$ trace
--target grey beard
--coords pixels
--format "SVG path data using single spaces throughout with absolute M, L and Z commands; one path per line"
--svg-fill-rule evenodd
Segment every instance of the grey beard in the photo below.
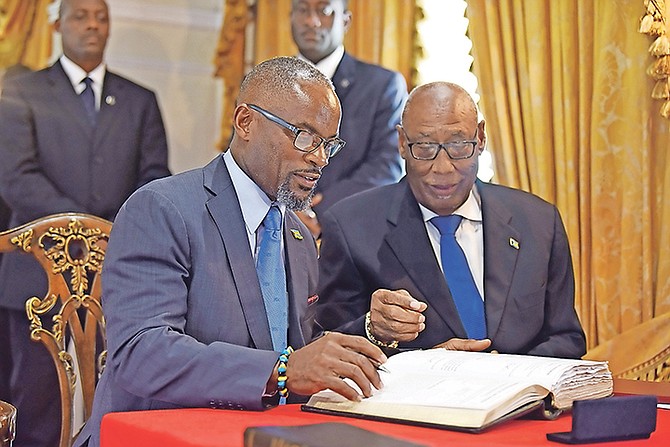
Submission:
M 289 187 L 289 178 L 286 178 L 279 186 L 277 194 L 277 201 L 286 205 L 287 208 L 294 211 L 302 211 L 308 208 L 316 191 L 313 190 L 303 199 L 298 198 L 294 192 Z

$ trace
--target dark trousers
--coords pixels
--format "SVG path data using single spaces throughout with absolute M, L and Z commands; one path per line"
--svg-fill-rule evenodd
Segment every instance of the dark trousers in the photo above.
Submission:
M 60 397 L 59 386 L 55 367 L 46 347 L 39 342 L 32 341 L 30 337 L 29 324 L 25 311 L 0 308 L 0 399 L 9 402 L 17 408 L 16 438 L 13 447 L 56 447 L 60 436 L 61 418 Z M 51 316 L 42 317 L 43 324 L 51 324 Z

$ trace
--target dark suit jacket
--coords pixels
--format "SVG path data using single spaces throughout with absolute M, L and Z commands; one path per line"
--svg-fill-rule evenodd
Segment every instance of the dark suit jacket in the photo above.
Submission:
M 112 220 L 124 200 L 138 187 L 152 180 L 170 174 L 167 164 L 167 142 L 163 123 L 154 93 L 128 80 L 108 71 L 104 80 L 101 105 L 95 129 L 87 119 L 83 105 L 59 62 L 51 67 L 9 80 L 4 87 L 0 108 L 0 194 L 12 210 L 9 226 L 13 227 L 46 215 L 62 212 L 85 212 Z M 27 297 L 46 291 L 46 281 L 37 281 L 42 278 L 41 269 L 31 257 L 13 253 L 4 257 L 0 273 L 0 306 L 22 310 Z
M 205 167 L 154 182 L 138 190 L 120 210 L 111 235 L 103 272 L 103 307 L 107 319 L 108 363 L 96 391 L 93 414 L 82 440 L 92 433 L 92 445 L 97 445 L 97 433 L 101 418 L 106 412 L 181 407 L 208 407 L 258 410 L 264 408 L 261 396 L 279 354 L 273 350 L 264 304 L 240 206 L 231 180 L 221 156 Z M 311 340 L 315 308 L 307 300 L 315 293 L 317 283 L 316 244 L 308 231 L 293 212 L 286 211 L 284 237 L 289 295 L 289 342 L 296 350 Z M 292 228 L 305 236 L 301 240 L 293 236 Z
M 420 210 L 407 182 L 403 182 L 365 192 L 341 202 L 322 216 L 323 238 L 321 243 L 319 301 L 317 320 L 324 329 L 364 335 L 364 314 L 368 311 L 372 292 L 379 288 L 407 290 L 415 298 L 428 304 L 426 312 L 426 329 L 413 341 L 399 346 L 428 348 L 454 337 L 467 338 L 445 280 L 433 251 Z M 557 209 L 552 205 L 531 194 L 501 186 L 477 182 L 481 199 L 484 237 L 484 282 L 485 310 L 488 336 L 492 341 L 492 349 L 502 352 L 564 357 L 581 357 L 585 352 L 585 338 L 574 308 L 574 282 L 571 258 L 565 231 Z M 513 245 L 511 239 L 518 241 L 518 250 Z
M 394 183 L 400 179 L 404 166 L 398 152 L 397 133 L 394 126 L 399 123 L 404 102 L 407 96 L 407 88 L 405 80 L 400 73 L 360 61 L 345 53 L 333 77 L 333 82 L 342 106 L 341 136 L 347 143 L 344 149 L 337 156 L 332 158 L 318 183 L 317 191 L 323 193 L 324 199 L 315 209 L 317 213 L 324 211 L 337 201 L 369 188 Z

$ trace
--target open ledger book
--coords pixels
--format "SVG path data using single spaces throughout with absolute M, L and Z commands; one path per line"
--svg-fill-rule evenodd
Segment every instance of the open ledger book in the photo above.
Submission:
M 564 359 L 519 355 L 450 351 L 442 349 L 406 351 L 392 356 L 384 366 L 389 372 L 379 372 L 385 387 L 359 402 L 352 402 L 329 390 L 322 391 L 312 396 L 302 410 L 357 417 L 478 432 L 496 423 L 537 409 L 548 418 L 570 408 L 574 400 L 599 398 L 612 395 L 613 381 L 606 362 Z

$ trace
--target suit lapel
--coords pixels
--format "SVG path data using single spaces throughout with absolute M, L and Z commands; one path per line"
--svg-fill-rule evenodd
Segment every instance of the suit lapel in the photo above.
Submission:
M 128 110 L 126 106 L 131 98 L 124 97 L 124 85 L 119 80 L 117 76 L 107 70 L 104 80 L 100 106 L 97 118 L 96 133 L 96 143 L 99 145 L 110 134 L 114 134 L 113 129 L 120 127 L 119 122 L 128 116 Z
M 481 197 L 484 239 L 484 269 L 485 311 L 489 338 L 494 338 L 499 327 L 516 266 L 519 249 L 514 247 L 514 244 L 522 245 L 522 238 L 516 228 L 511 224 L 512 214 L 497 200 L 490 193 L 489 185 L 478 181 L 477 187 Z
M 303 234 L 298 230 L 301 228 L 297 221 L 297 217 L 291 212 L 287 210 L 283 231 L 284 242 L 286 255 L 285 260 L 287 267 L 287 285 L 289 296 L 289 330 L 288 339 L 296 346 L 305 346 L 305 341 L 300 319 L 300 316 L 305 315 L 305 310 L 307 306 L 307 297 L 304 292 L 309 290 L 308 279 L 308 263 L 310 262 L 305 244 L 313 243 L 310 235 Z M 293 232 L 298 231 L 299 237 Z
M 94 129 L 88 118 L 82 101 L 75 91 L 67 75 L 61 66 L 60 62 L 56 62 L 49 70 L 49 77 L 51 85 L 51 91 L 55 98 L 55 102 L 62 105 L 63 109 L 74 117 L 73 121 L 77 123 L 81 128 L 83 133 L 90 137 L 93 133 Z
M 216 225 L 221 236 L 245 318 L 250 334 L 256 348 L 267 350 L 272 350 L 271 336 L 254 261 L 250 249 L 245 225 L 238 199 L 229 174 L 221 155 L 204 168 L 204 186 L 215 195 L 207 201 L 206 206 Z
M 389 222 L 395 226 L 386 237 L 387 242 L 416 286 L 420 290 L 429 306 L 433 308 L 436 312 L 457 336 L 467 338 L 466 333 L 459 318 L 458 313 L 443 275 L 435 258 L 433 249 L 428 237 L 420 210 L 407 182 L 403 179 L 397 188 L 388 217 Z M 417 252 L 425 255 L 417 256 Z
M 356 68 L 356 61 L 346 53 L 344 53 L 343 57 L 332 79 L 337 94 L 342 104 L 343 103 L 348 93 L 351 91 L 356 78 L 355 76 Z

